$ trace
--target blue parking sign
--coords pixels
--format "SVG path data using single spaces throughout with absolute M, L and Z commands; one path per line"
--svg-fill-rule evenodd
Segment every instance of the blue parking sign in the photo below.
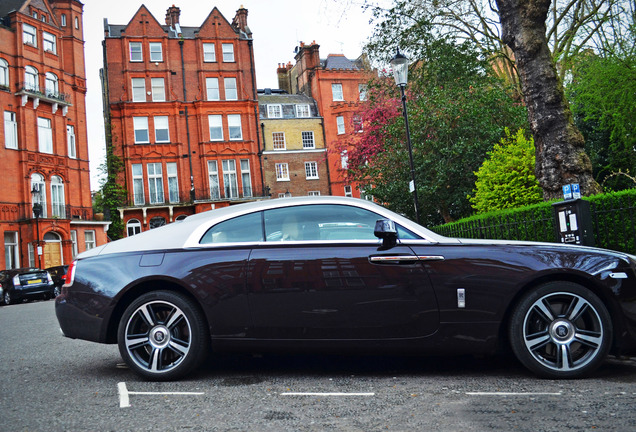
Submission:
M 574 199 L 578 199 L 582 197 L 581 196 L 579 184 L 572 184 L 572 194 Z
M 569 184 L 562 186 L 563 191 L 564 199 L 572 199 L 572 194 L 571 185 Z

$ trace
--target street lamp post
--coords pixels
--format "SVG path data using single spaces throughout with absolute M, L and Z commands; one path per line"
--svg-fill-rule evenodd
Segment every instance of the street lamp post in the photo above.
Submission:
M 396 84 L 400 89 L 403 111 L 409 156 L 411 180 L 409 189 L 413 194 L 416 222 L 420 224 L 418 196 L 415 177 L 415 173 L 408 117 L 406 101 L 405 88 L 407 84 L 408 74 L 408 58 L 400 53 L 398 49 L 396 54 L 391 61 L 391 64 Z
M 39 250 L 40 246 L 39 233 L 39 218 L 42 213 L 42 206 L 38 201 L 37 203 L 35 199 L 39 197 L 39 189 L 35 188 L 31 191 L 33 200 L 33 205 L 32 209 L 36 220 L 36 248 L 35 252 L 38 258 L 38 267 L 41 267 L 40 255 Z

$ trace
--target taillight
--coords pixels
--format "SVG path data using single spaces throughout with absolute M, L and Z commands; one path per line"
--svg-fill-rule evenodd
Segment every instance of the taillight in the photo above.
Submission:
M 69 266 L 66 274 L 63 278 L 64 282 L 63 287 L 67 287 L 73 284 L 74 280 L 75 274 L 76 265 L 77 261 L 73 261 Z
M 47 273 L 47 277 L 48 283 L 49 285 L 53 285 L 54 283 L 52 279 L 52 278 L 48 272 Z
M 15 275 L 13 279 L 13 285 L 16 286 L 20 286 L 21 284 L 20 280 L 19 275 Z

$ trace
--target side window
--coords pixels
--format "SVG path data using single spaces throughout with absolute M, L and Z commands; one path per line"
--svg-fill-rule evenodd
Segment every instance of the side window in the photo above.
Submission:
M 308 205 L 282 208 L 265 211 L 265 233 L 267 242 L 280 241 L 300 241 L 367 240 L 373 240 L 378 241 L 374 234 L 375 222 L 384 217 L 368 210 L 351 206 L 339 205 L 320 205 Z M 398 225 L 398 234 L 400 238 L 407 238 L 414 239 L 419 237 Z
M 269 210 L 265 212 L 265 229 L 267 241 L 295 241 L 336 240 L 377 240 L 374 234 L 375 222 L 383 217 L 375 213 L 360 208 L 340 205 L 306 205 Z
M 200 244 L 222 243 L 231 242 L 258 242 L 263 241 L 263 234 L 261 220 L 261 212 L 257 212 L 241 216 L 218 223 L 209 229 L 200 240 Z

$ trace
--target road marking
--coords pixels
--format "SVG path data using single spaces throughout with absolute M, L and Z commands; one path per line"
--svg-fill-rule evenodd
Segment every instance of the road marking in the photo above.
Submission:
M 130 407 L 129 395 L 180 395 L 195 396 L 204 395 L 204 392 L 142 392 L 128 391 L 125 381 L 118 383 L 118 390 L 120 402 L 120 408 Z
M 337 396 L 375 396 L 375 393 L 349 393 L 333 392 L 329 393 L 311 392 L 284 392 L 279 395 L 286 396 L 318 396 L 322 397 Z
M 558 396 L 562 395 L 562 392 L 466 392 L 467 395 L 476 396 Z

